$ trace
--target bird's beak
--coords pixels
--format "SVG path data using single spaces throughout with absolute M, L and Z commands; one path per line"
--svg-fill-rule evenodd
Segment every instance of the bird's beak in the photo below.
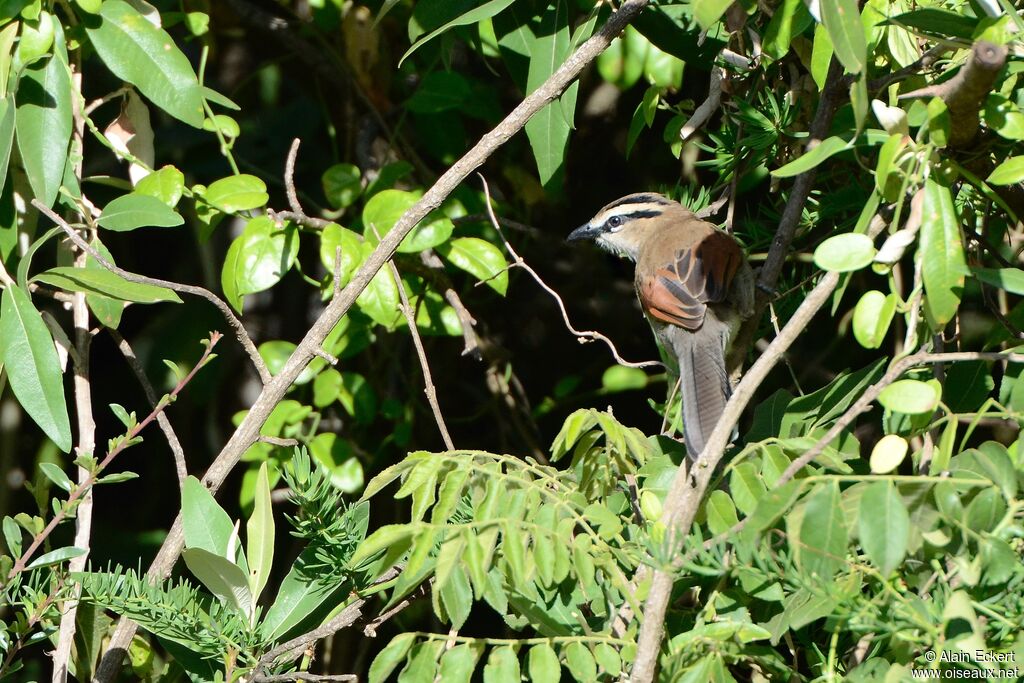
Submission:
M 576 229 L 569 234 L 566 239 L 567 242 L 573 242 L 587 240 L 595 240 L 601 233 L 600 228 L 592 226 L 588 223 Z

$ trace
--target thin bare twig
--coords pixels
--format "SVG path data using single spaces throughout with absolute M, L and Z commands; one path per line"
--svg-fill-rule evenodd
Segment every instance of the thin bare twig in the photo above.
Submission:
M 295 137 L 290 147 L 286 161 L 284 181 L 288 201 L 291 210 L 277 212 L 268 210 L 268 215 L 277 222 L 288 221 L 318 230 L 322 230 L 332 224 L 330 220 L 308 216 L 302 207 L 299 201 L 294 181 L 294 173 L 298 150 L 301 140 Z
M 499 222 L 493 210 L 488 183 L 482 175 L 478 174 L 483 184 L 487 211 L 493 226 L 501 238 L 512 260 L 509 268 L 517 267 L 527 271 L 536 282 L 556 301 L 567 329 L 577 338 L 580 343 L 587 343 L 597 340 L 603 341 L 609 348 L 617 363 L 627 367 L 641 368 L 663 365 L 658 361 L 648 361 L 634 362 L 623 359 L 619 353 L 613 341 L 603 334 L 596 331 L 586 330 L 578 330 L 574 327 L 569 319 L 566 307 L 560 295 L 544 281 L 539 275 L 517 252 L 504 235 Z
M 316 350 L 376 274 L 393 255 L 401 242 L 421 220 L 434 210 L 477 168 L 524 126 L 530 118 L 558 97 L 578 76 L 647 5 L 650 0 L 626 0 L 596 33 L 581 45 L 544 83 L 529 95 L 492 130 L 486 134 L 462 157 L 446 171 L 396 223 L 362 264 L 346 287 L 330 301 L 293 352 L 280 372 L 265 384 L 259 396 L 205 474 L 204 482 L 212 492 L 216 492 L 247 449 L 255 440 L 263 423 L 291 385 L 314 356 Z M 108 683 L 116 676 L 137 625 L 123 618 L 116 628 L 96 673 L 97 680 Z M 185 544 L 180 512 L 146 574 L 152 578 L 167 576 Z
M 234 330 L 236 338 L 248 354 L 263 384 L 270 382 L 272 378 L 255 345 L 239 319 L 235 316 L 228 304 L 207 289 L 197 286 L 183 284 L 136 274 L 116 266 L 85 241 L 70 225 L 43 203 L 33 198 L 32 205 L 63 229 L 75 245 L 87 253 L 104 268 L 131 282 L 161 287 L 204 298 L 218 308 Z
M 384 623 L 403 610 L 416 600 L 426 595 L 430 585 L 430 581 L 423 583 L 415 589 L 404 599 L 392 607 L 366 623 L 363 629 L 363 634 L 368 637 L 374 638 L 377 634 L 377 629 Z
M 358 682 L 359 676 L 352 674 L 314 674 L 306 672 L 294 672 L 294 673 L 258 676 L 251 679 L 253 683 L 286 683 L 292 681 L 335 681 Z
M 400 309 L 406 320 L 421 367 L 425 385 L 424 390 L 438 428 L 447 449 L 451 452 L 455 449 L 439 405 L 426 354 L 418 331 L 414 312 L 410 304 L 407 292 L 395 263 L 392 259 L 389 264 L 392 275 L 398 289 L 401 302 Z
M 145 369 L 138 359 L 129 343 L 116 329 L 110 328 L 108 331 L 141 385 L 145 396 L 151 408 L 156 408 L 159 403 L 159 398 L 145 373 Z M 188 475 L 184 451 L 169 419 L 162 411 L 157 417 L 158 425 L 163 433 L 173 454 L 176 472 L 179 483 L 179 489 L 183 487 Z

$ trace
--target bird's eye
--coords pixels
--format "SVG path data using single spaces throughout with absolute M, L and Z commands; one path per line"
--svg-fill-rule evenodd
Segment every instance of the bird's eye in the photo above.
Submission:
M 608 220 L 608 224 L 610 228 L 616 229 L 621 227 L 623 223 L 623 220 L 621 216 L 613 216 Z

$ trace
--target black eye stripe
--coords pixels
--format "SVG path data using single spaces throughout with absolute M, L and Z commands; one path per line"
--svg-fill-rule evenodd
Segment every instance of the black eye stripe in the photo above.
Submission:
M 608 226 L 615 227 L 621 226 L 630 221 L 638 219 L 655 217 L 664 213 L 657 210 L 639 210 L 630 213 L 618 214 L 608 218 L 605 222 Z

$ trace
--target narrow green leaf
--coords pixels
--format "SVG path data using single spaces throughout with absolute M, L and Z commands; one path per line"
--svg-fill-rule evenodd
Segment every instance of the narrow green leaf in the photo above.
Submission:
M 16 107 L 14 98 L 12 94 L 8 94 L 0 100 L 0 192 L 6 184 L 8 167 L 11 153 L 14 143 L 14 139 L 16 116 Z M 0 38 L 9 31 L 0 31 Z M 6 78 L 1 71 L 0 78 Z
M 185 482 L 182 492 L 182 510 L 185 545 L 189 548 L 200 548 L 222 557 L 226 555 L 229 540 L 233 532 L 233 524 L 229 516 L 220 506 L 209 491 L 197 478 L 190 476 Z
M 274 556 L 275 528 L 270 493 L 270 487 L 267 469 L 267 463 L 263 462 L 258 470 L 253 511 L 247 523 L 247 559 L 250 564 L 249 587 L 254 600 L 258 600 L 269 577 Z
M 1024 271 L 1018 268 L 1004 268 L 1000 269 L 978 268 L 973 268 L 971 272 L 979 280 L 993 286 L 1013 294 L 1024 295 Z
M 959 222 L 950 189 L 939 184 L 930 177 L 926 180 L 920 243 L 918 257 L 922 265 L 922 275 L 925 292 L 924 311 L 934 329 L 940 329 L 953 318 L 959 306 L 967 268 L 960 233 Z
M 39 468 L 47 478 L 64 491 L 70 492 L 73 485 L 69 477 L 60 466 L 55 463 L 49 462 L 44 462 L 39 464 Z
M 994 169 L 987 179 L 987 182 L 994 185 L 1011 185 L 1019 182 L 1024 179 L 1024 156 L 1016 156 L 1005 160 Z
M 114 231 L 129 231 L 144 227 L 172 227 L 184 224 L 184 219 L 161 199 L 150 195 L 133 192 L 114 199 L 105 206 L 97 222 L 101 227 Z
M 90 41 L 103 62 L 117 77 L 134 85 L 151 101 L 169 114 L 194 127 L 201 128 L 204 120 L 203 105 L 203 92 L 189 60 L 177 47 L 174 41 L 165 31 L 149 22 L 137 9 L 123 0 L 104 0 L 99 13 L 100 21 L 87 23 L 86 28 Z
M 903 560 L 907 550 L 910 531 L 910 518 L 901 498 L 891 481 L 883 480 L 869 484 L 862 494 L 858 518 L 859 522 L 859 537 L 861 545 L 872 562 L 878 567 L 883 577 L 887 577 Z
M 18 286 L 10 285 L 4 289 L 0 303 L 0 362 L 4 367 L 13 393 L 27 413 L 62 451 L 68 452 L 73 444 L 64 392 L 61 366 L 52 337 L 41 315 L 34 307 L 28 294 Z
M 238 565 L 222 556 L 200 548 L 186 548 L 181 554 L 188 568 L 219 600 L 233 609 L 248 620 L 252 616 L 253 603 L 247 576 Z
M 820 5 L 821 19 L 831 39 L 836 56 L 850 74 L 859 74 L 864 70 L 867 59 L 867 48 L 863 26 L 856 0 L 821 0 Z
M 417 38 L 410 48 L 404 54 L 399 62 L 399 66 L 415 51 L 427 42 L 447 31 L 458 26 L 470 25 L 493 17 L 513 3 L 515 0 L 489 0 L 461 15 L 454 18 L 431 30 L 427 33 Z M 427 4 L 442 5 L 451 1 L 449 0 L 421 0 L 420 4 Z
M 798 158 L 771 172 L 771 176 L 783 178 L 796 176 L 816 167 L 829 158 L 852 147 L 848 142 L 837 136 L 832 136 L 822 141 L 812 149 Z
M 69 267 L 57 267 L 32 277 L 33 282 L 42 282 L 67 291 L 100 294 L 121 301 L 140 303 L 150 303 L 165 302 L 182 303 L 175 291 L 161 287 L 128 281 L 115 273 L 104 269 L 93 269 Z
M 87 549 L 69 546 L 57 549 L 40 556 L 25 567 L 29 570 L 60 563 L 78 557 L 82 556 L 88 553 Z
M 68 66 L 56 55 L 26 67 L 21 76 L 16 99 L 17 105 L 15 123 L 18 146 L 22 162 L 34 196 L 47 206 L 52 206 L 63 181 L 72 129 L 71 83 Z
M 702 29 L 706 30 L 719 21 L 719 20 L 732 3 L 732 0 L 696 0 L 693 4 L 693 14 Z

